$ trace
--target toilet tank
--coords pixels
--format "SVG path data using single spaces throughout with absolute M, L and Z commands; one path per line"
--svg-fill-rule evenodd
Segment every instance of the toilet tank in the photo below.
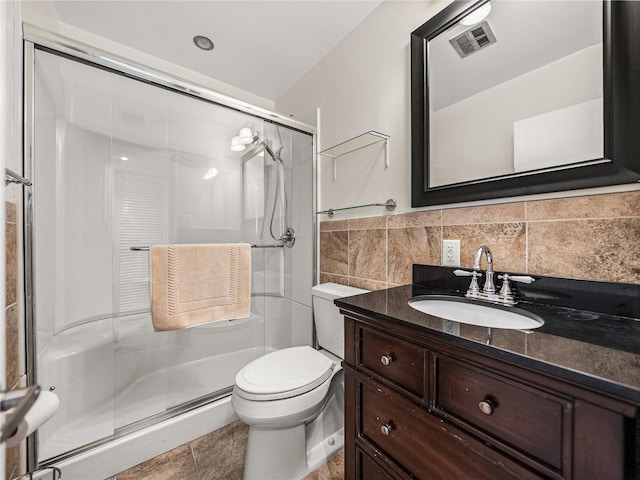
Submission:
M 369 292 L 368 290 L 332 283 L 325 283 L 314 286 L 312 290 L 313 312 L 317 336 L 320 347 L 328 351 L 341 358 L 344 358 L 344 322 L 343 317 L 339 312 L 339 308 L 332 302 L 337 298 L 352 296 Z

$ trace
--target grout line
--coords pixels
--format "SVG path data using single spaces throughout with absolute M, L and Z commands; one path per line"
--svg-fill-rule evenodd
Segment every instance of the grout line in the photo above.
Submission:
M 389 283 L 389 235 L 388 222 L 388 218 L 386 218 L 385 221 L 385 283 Z
M 528 266 L 529 258 L 529 211 L 528 213 L 529 206 L 527 201 L 523 201 L 524 205 L 523 206 L 524 210 L 525 222 L 525 273 L 529 274 L 529 264 Z
M 444 230 L 443 216 L 443 211 L 441 208 L 440 213 L 440 239 L 439 252 L 438 254 L 440 258 L 440 263 L 438 264 L 443 265 L 444 261 L 443 254 Z M 459 249 L 462 250 L 462 248 Z
M 529 258 L 529 231 L 528 233 L 529 227 L 529 223 L 525 221 L 525 273 L 529 273 L 529 264 L 528 266 Z
M 350 231 L 348 228 L 347 230 L 347 277 L 350 275 L 351 271 L 350 258 L 351 260 L 350 249 L 350 244 L 351 240 L 350 235 Z M 347 280 L 348 285 L 349 284 L 349 280 Z
M 195 465 L 196 471 L 200 480 L 204 480 L 203 475 L 204 474 L 200 471 L 200 467 L 196 458 L 195 452 L 192 444 L 193 442 L 194 441 L 190 442 L 189 443 L 189 447 L 194 465 Z
M 604 220 L 631 219 L 640 218 L 640 215 L 630 215 L 624 216 L 615 216 L 593 217 L 586 217 L 564 218 L 542 219 L 536 219 L 528 220 L 528 222 L 535 222 L 539 223 L 546 222 L 572 221 L 585 221 Z

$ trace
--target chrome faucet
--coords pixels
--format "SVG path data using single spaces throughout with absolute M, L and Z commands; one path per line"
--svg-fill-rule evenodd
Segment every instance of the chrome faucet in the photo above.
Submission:
M 483 288 L 483 292 L 489 294 L 495 293 L 496 290 L 493 278 L 494 274 L 493 269 L 493 261 L 492 254 L 489 248 L 483 245 L 478 248 L 475 256 L 474 263 L 472 268 L 475 270 L 481 270 L 481 261 L 483 253 L 486 255 L 486 273 L 485 282 Z
M 472 271 L 461 270 L 459 269 L 453 271 L 454 275 L 461 276 L 472 277 L 471 283 L 465 295 L 466 297 L 506 305 L 513 305 L 517 303 L 514 293 L 511 288 L 511 281 L 531 284 L 535 279 L 529 276 L 516 276 L 505 273 L 497 277 L 503 280 L 501 291 L 497 294 L 493 278 L 494 274 L 493 267 L 493 258 L 490 250 L 487 246 L 481 245 L 477 251 L 475 257 Z M 478 279 L 483 275 L 479 271 L 481 268 L 481 262 L 483 254 L 486 256 L 486 276 L 482 291 L 478 284 Z

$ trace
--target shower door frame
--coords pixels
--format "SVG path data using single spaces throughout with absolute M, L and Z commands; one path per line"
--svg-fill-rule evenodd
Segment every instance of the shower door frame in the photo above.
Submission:
M 312 225 L 313 252 L 312 265 L 312 285 L 317 283 L 319 274 L 318 267 L 319 255 L 317 215 L 313 214 L 317 211 L 319 189 L 317 143 L 317 129 L 310 125 L 220 93 L 89 45 L 48 31 L 23 22 L 23 167 L 24 176 L 33 180 L 35 116 L 34 108 L 35 86 L 35 50 L 39 49 L 98 68 L 210 103 L 242 112 L 277 125 L 281 125 L 312 136 L 312 211 L 308 213 L 313 216 Z M 33 293 L 34 272 L 33 255 L 33 215 L 32 188 L 24 188 L 24 264 L 25 342 L 27 386 L 37 384 L 37 366 L 35 336 L 35 309 Z M 46 465 L 71 457 L 126 435 L 182 414 L 230 394 L 230 392 L 214 398 L 201 398 L 190 400 L 171 413 L 161 413 L 148 419 L 137 422 L 134 428 L 126 426 L 110 437 L 96 441 L 42 463 Z M 39 467 L 38 458 L 38 441 L 37 431 L 27 439 L 27 469 L 32 471 Z

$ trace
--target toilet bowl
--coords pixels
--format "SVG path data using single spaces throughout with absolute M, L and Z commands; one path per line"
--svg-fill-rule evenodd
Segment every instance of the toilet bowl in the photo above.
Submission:
M 341 361 L 344 354 L 344 342 L 343 319 L 333 302 L 335 298 L 367 293 L 367 290 L 328 283 L 313 287 L 312 292 L 315 323 L 320 351 L 308 346 L 293 347 L 272 352 L 251 362 L 238 372 L 231 401 L 237 416 L 250 426 L 244 472 L 244 478 L 248 480 L 276 480 L 299 479 L 323 463 L 343 446 L 343 402 L 344 394 Z

